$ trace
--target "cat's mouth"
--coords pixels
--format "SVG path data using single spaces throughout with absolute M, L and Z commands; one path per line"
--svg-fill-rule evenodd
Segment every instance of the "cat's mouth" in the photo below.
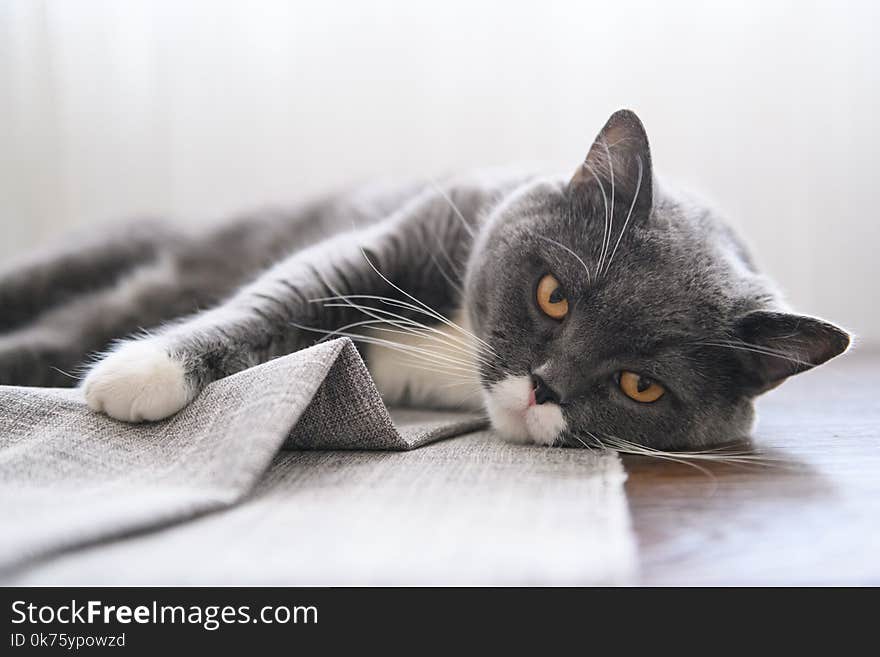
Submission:
M 568 427 L 559 405 L 552 402 L 536 403 L 536 391 L 531 377 L 527 375 L 510 375 L 492 385 L 485 392 L 485 404 L 493 428 L 506 438 L 517 441 L 548 445 L 555 445 Z

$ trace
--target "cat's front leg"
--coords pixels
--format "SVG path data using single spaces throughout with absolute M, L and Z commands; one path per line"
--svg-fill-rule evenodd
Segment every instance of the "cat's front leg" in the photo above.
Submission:
M 210 382 L 314 343 L 318 335 L 352 325 L 365 317 L 352 303 L 318 304 L 314 300 L 341 295 L 371 295 L 392 293 L 391 282 L 396 280 L 418 294 L 430 290 L 436 304 L 443 304 L 442 297 L 453 294 L 432 265 L 432 252 L 440 239 L 448 250 L 461 243 L 463 229 L 443 199 L 433 196 L 417 199 L 381 223 L 370 228 L 339 235 L 296 254 L 274 266 L 224 304 L 168 326 L 153 335 L 123 342 L 91 368 L 82 384 L 88 405 L 117 419 L 133 422 L 164 419 L 182 409 Z
M 122 341 L 90 368 L 81 385 L 88 406 L 117 419 L 130 422 L 155 421 L 171 416 L 187 405 L 208 383 L 297 348 L 298 333 L 289 323 L 297 318 L 306 316 L 308 309 L 292 294 L 292 283 L 281 284 L 289 277 L 282 266 L 273 269 L 224 304 L 173 323 L 150 335 Z
M 171 352 L 160 339 L 146 338 L 126 342 L 95 365 L 84 379 L 83 388 L 86 401 L 91 408 L 117 419 L 132 422 L 160 420 L 176 413 L 190 402 L 197 392 L 197 386 L 187 372 L 184 358 Z
M 130 422 L 153 421 L 169 417 L 184 407 L 210 382 L 304 346 L 304 336 L 293 324 L 308 322 L 310 312 L 314 311 L 307 299 L 328 294 L 326 289 L 304 279 L 312 273 L 303 266 L 302 258 L 294 255 L 289 262 L 276 266 L 224 304 L 169 325 L 150 335 L 122 341 L 90 368 L 82 383 L 85 399 L 90 407 L 117 419 Z

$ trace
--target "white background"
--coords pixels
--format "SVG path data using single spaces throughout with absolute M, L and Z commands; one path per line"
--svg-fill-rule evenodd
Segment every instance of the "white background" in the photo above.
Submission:
M 635 108 L 649 129 L 657 171 L 701 191 L 724 209 L 755 249 L 760 263 L 780 281 L 796 308 L 843 323 L 867 342 L 880 343 L 880 310 L 875 293 L 878 223 L 875 184 L 880 143 L 876 122 L 880 78 L 879 3 L 863 2 L 552 2 L 371 1 L 367 2 L 186 2 L 2 0 L 0 4 L 0 258 L 6 259 L 69 228 L 149 211 L 167 214 L 178 221 L 199 221 L 257 205 L 291 200 L 353 180 L 390 176 L 430 176 L 478 165 L 537 162 L 572 171 L 609 113 L 622 106 Z

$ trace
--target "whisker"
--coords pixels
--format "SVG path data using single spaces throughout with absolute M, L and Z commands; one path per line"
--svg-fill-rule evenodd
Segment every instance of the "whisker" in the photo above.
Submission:
M 396 285 L 380 272 L 372 262 L 364 249 L 362 248 L 362 254 L 376 274 L 380 276 L 385 282 L 427 310 L 440 321 L 458 330 L 484 345 L 487 348 L 492 349 L 490 345 L 478 337 L 436 311 L 429 306 Z
M 464 385 L 479 385 L 479 380 L 474 379 L 472 380 L 468 380 L 453 382 L 449 382 L 441 384 L 437 387 L 444 388 L 457 386 Z
M 427 339 L 436 340 L 433 336 L 424 336 L 421 334 L 405 328 L 402 330 L 395 330 L 382 325 L 388 325 L 399 326 L 398 323 L 383 319 L 373 319 L 371 320 L 363 320 L 346 325 L 332 330 L 313 327 L 305 327 L 310 330 L 316 332 L 324 333 L 324 337 L 318 342 L 323 342 L 330 339 L 338 335 L 340 336 L 350 329 L 366 326 L 370 327 L 374 330 L 380 330 L 403 335 L 416 335 Z M 448 352 L 441 354 L 450 358 L 463 365 L 473 368 L 473 361 L 459 358 Z M 456 347 L 441 343 L 441 347 L 451 347 L 456 354 L 463 353 Z M 411 348 L 417 348 L 412 345 L 405 345 L 402 343 L 394 343 Z M 294 324 L 292 325 L 302 328 L 302 325 Z
M 371 338 L 375 340 L 381 340 L 383 344 L 379 345 L 390 349 L 408 353 L 420 353 L 435 359 L 439 359 L 450 364 L 445 367 L 454 367 L 459 370 L 474 374 L 478 371 L 472 362 L 461 359 L 449 354 L 411 345 L 373 336 L 366 336 L 359 334 L 366 338 Z M 386 327 L 376 326 L 371 328 L 373 330 L 400 334 L 401 332 Z
M 400 359 L 399 363 L 406 366 L 434 373 L 441 372 L 444 376 L 459 379 L 459 381 L 453 382 L 451 385 L 477 384 L 478 380 L 475 372 L 471 371 L 466 372 L 460 368 L 453 368 L 441 365 L 440 366 L 428 365 L 420 361 L 414 360 Z
M 605 433 L 607 445 L 619 452 L 634 455 L 644 456 L 677 463 L 691 467 L 701 472 L 714 481 L 715 479 L 714 475 L 707 469 L 699 465 L 677 455 L 650 448 L 618 439 Z
M 642 161 L 640 156 L 636 156 L 638 167 L 638 174 L 636 190 L 625 221 L 604 271 L 603 275 L 607 275 L 614 257 L 619 246 L 624 233 L 628 225 L 637 199 L 639 194 L 643 175 L 643 168 Z
M 584 165 L 599 185 L 603 200 L 605 213 L 605 226 L 603 236 L 603 246 L 604 244 L 608 228 L 608 202 L 604 186 L 592 166 L 585 162 Z M 595 276 L 598 280 L 600 274 L 600 270 L 604 256 L 604 250 L 600 250 L 600 255 L 597 263 L 597 267 Z
M 806 365 L 814 368 L 815 364 L 801 359 L 788 353 L 757 345 L 753 345 L 748 343 L 720 342 L 693 342 L 694 345 L 712 346 L 756 353 L 761 355 L 772 356 L 801 365 Z
M 469 234 L 471 238 L 475 238 L 475 233 L 462 214 L 459 209 L 452 200 L 438 184 L 432 179 L 428 179 L 433 188 L 449 205 L 462 224 L 465 229 Z
M 457 379 L 459 381 L 449 382 L 443 385 L 463 385 L 476 383 L 476 378 L 463 373 L 459 370 L 447 369 L 442 366 L 428 365 L 417 361 L 405 360 L 399 360 L 400 363 L 412 368 L 434 373 L 439 372 L 446 377 Z
M 575 252 L 564 244 L 550 238 L 538 235 L 538 238 L 549 242 L 563 249 L 576 258 L 583 267 L 586 272 L 588 278 L 588 282 L 592 284 L 592 278 L 588 267 L 582 258 Z
M 381 319 L 372 313 L 380 313 L 394 318 L 400 322 L 404 322 L 410 326 L 415 327 L 410 331 L 412 335 L 434 340 L 445 344 L 470 358 L 477 359 L 487 364 L 492 364 L 470 344 L 455 336 L 444 333 L 433 327 L 381 308 L 350 303 L 342 304 L 325 303 L 323 307 L 344 307 L 349 306 L 360 310 L 370 316 Z M 396 325 L 394 321 L 388 320 L 388 322 Z
M 71 374 L 55 366 L 50 366 L 50 369 L 54 370 L 59 373 L 71 379 L 78 380 L 82 377 L 75 375 Z
M 448 275 L 445 268 L 438 261 L 433 251 L 428 252 L 431 258 L 438 270 L 451 287 L 457 291 L 460 297 L 464 298 L 464 291 L 461 282 L 463 277 L 459 270 L 460 264 L 457 266 L 449 254 L 440 237 L 436 231 L 430 231 L 440 252 L 449 266 L 452 276 Z M 453 207 L 457 211 L 455 207 L 448 198 L 444 197 Z M 457 215 L 461 216 L 460 211 Z M 474 234 L 471 234 L 472 239 Z
M 473 362 L 461 359 L 447 352 L 434 351 L 390 340 L 389 341 L 401 349 L 409 351 L 414 351 L 418 349 L 423 353 L 429 354 L 435 357 L 441 358 L 445 361 L 456 365 L 457 369 L 471 373 L 476 374 L 478 371 Z M 375 326 L 371 330 L 395 333 L 399 334 L 402 332 L 380 326 Z
M 750 451 L 735 451 L 729 447 L 723 446 L 701 450 L 685 450 L 670 452 L 637 444 L 617 437 L 610 437 L 614 441 L 626 447 L 640 450 L 647 455 L 660 455 L 692 460 L 698 460 L 728 464 L 745 464 L 768 465 L 781 460 L 767 455 L 760 454 Z
M 607 256 L 613 234 L 613 222 L 615 207 L 615 183 L 613 161 L 607 142 L 603 137 L 601 141 L 606 153 L 610 172 L 611 184 L 611 192 L 610 213 L 607 237 L 603 242 L 603 253 Z M 603 275 L 607 270 L 607 266 L 603 268 Z
M 460 297 L 464 297 L 464 291 L 461 285 L 457 282 L 452 280 L 452 278 L 447 274 L 445 270 L 440 264 L 433 252 L 431 252 L 430 256 L 435 265 L 442 276 L 451 287 L 457 291 Z M 446 260 L 449 261 L 448 255 Z M 451 261 L 449 266 L 452 266 Z
M 594 447 L 587 444 L 581 437 L 576 434 L 569 434 L 571 435 L 581 443 L 585 448 L 589 449 L 593 449 Z M 605 446 L 600 443 L 599 442 L 598 447 L 602 449 L 607 449 Z
M 349 302 L 352 299 L 364 299 L 375 300 L 382 304 L 409 309 L 413 311 L 432 318 L 436 318 L 434 314 L 401 300 L 392 298 L 375 295 L 343 295 L 313 298 L 309 302 L 320 302 L 334 300 L 341 300 L 346 301 L 347 305 L 355 305 Z M 469 354 L 475 357 L 481 355 L 477 347 L 464 339 L 450 334 L 443 333 L 444 336 L 461 344 L 467 348 Z M 497 352 L 489 345 L 487 349 L 491 355 L 498 357 Z M 420 325 L 428 329 L 436 330 L 436 328 L 420 323 Z M 370 307 L 378 313 L 381 309 Z M 467 338 L 468 334 L 463 336 Z
M 458 325 L 445 319 L 438 313 L 425 304 L 396 286 L 391 282 L 375 268 L 363 248 L 361 250 L 363 255 L 373 270 L 384 280 L 427 310 L 429 316 L 435 317 L 439 318 L 449 325 L 457 328 Z M 353 308 L 357 309 L 376 319 L 383 319 L 364 307 L 359 308 L 349 300 L 347 296 L 342 294 L 317 271 L 318 276 L 325 286 L 335 294 L 336 298 L 340 299 Z
M 340 330 L 332 331 L 290 322 L 291 325 L 302 330 L 325 334 L 332 333 L 341 337 L 347 337 L 355 341 L 384 347 L 412 355 L 418 358 L 422 358 L 427 362 L 437 364 L 439 360 L 452 365 L 444 365 L 444 367 L 460 367 L 462 371 L 470 373 L 474 371 L 470 366 L 465 366 L 461 362 L 427 350 L 393 341 Z

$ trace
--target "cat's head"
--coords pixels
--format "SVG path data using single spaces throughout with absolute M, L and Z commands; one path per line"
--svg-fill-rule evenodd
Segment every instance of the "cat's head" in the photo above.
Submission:
M 845 351 L 850 341 L 846 332 L 822 320 L 786 312 L 769 282 L 755 270 L 742 244 L 709 209 L 664 191 L 655 180 L 646 132 L 634 113 L 623 110 L 611 116 L 571 181 L 537 181 L 527 184 L 495 210 L 472 250 L 466 282 L 467 310 L 476 333 L 484 342 L 480 368 L 486 406 L 494 427 L 507 436 L 544 444 L 592 444 L 626 441 L 658 449 L 690 449 L 745 438 L 751 429 L 754 397 L 786 380 Z

